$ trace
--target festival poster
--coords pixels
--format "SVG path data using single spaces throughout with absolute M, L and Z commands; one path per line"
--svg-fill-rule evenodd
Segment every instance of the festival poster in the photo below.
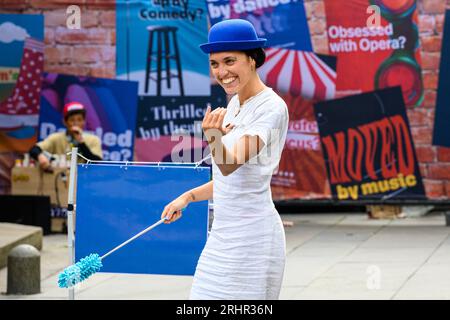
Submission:
M 0 149 L 0 194 L 9 194 L 11 182 L 11 170 L 16 159 L 36 142 L 38 122 L 40 90 L 41 86 L 41 74 L 43 69 L 44 27 L 43 15 L 17 14 L 0 14 Z
M 0 152 L 25 152 L 35 143 L 38 123 L 40 90 L 41 86 L 41 76 L 43 69 L 43 27 L 43 15 L 0 14 L 0 134 Z
M 272 88 L 278 93 L 284 95 L 300 96 L 306 99 L 326 100 L 335 98 L 336 82 L 337 77 L 335 67 L 336 57 L 316 54 L 312 52 L 274 48 L 270 48 L 266 50 L 266 61 L 257 71 L 262 81 L 268 86 Z
M 116 0 L 116 26 L 117 38 L 116 71 L 117 79 L 137 81 L 139 85 L 138 96 L 210 96 L 210 78 L 208 57 L 199 49 L 200 44 L 207 42 L 207 21 L 206 2 L 201 0 L 166 1 L 160 0 L 136 1 Z
M 402 89 L 404 100 L 407 107 L 413 107 L 420 106 L 424 97 L 424 90 L 421 69 L 420 44 L 418 29 L 418 13 L 416 0 L 393 1 L 383 0 L 349 0 L 345 1 L 325 0 L 325 4 L 329 53 L 338 57 L 337 75 L 337 96 L 340 97 L 400 85 Z M 381 14 L 378 27 L 373 25 L 377 20 L 373 18 L 373 13 L 367 13 L 370 5 L 377 5 Z
M 63 121 L 63 109 L 65 104 L 74 101 L 82 103 L 86 108 L 86 124 L 85 131 L 98 136 L 102 144 L 103 160 L 118 161 L 133 161 L 133 156 L 136 118 L 137 112 L 137 82 L 120 80 L 83 77 L 50 73 L 44 73 L 42 89 L 39 128 L 39 141 L 44 139 L 54 132 L 66 130 Z
M 331 197 L 323 154 L 321 149 L 319 132 L 313 109 L 313 103 L 335 98 L 336 74 L 336 57 L 316 54 L 312 52 L 306 52 L 290 50 L 268 49 L 268 55 L 269 59 L 260 72 L 268 85 L 275 88 L 287 104 L 289 112 L 289 123 L 285 146 L 280 161 L 278 169 L 273 176 L 271 183 L 273 200 L 325 198 Z M 292 79 L 289 86 L 283 85 L 287 79 Z
M 231 17 L 230 6 L 230 0 L 206 0 L 207 7 L 210 27 L 211 26 L 221 21 L 230 19 Z
M 450 89 L 449 91 L 450 85 L 450 10 L 446 10 L 444 32 L 442 42 L 442 51 L 440 64 L 438 90 L 435 115 L 434 120 L 433 145 L 446 147 L 450 147 Z
M 316 103 L 314 107 L 315 116 L 319 127 L 320 139 L 333 198 L 337 200 L 376 200 L 399 199 L 425 199 L 425 193 L 419 169 L 413 140 L 411 135 L 401 88 L 399 86 L 357 95 Z
M 303 0 L 260 0 L 256 1 L 252 0 L 206 0 L 211 25 L 224 20 L 239 18 L 247 20 L 252 23 L 259 37 L 267 39 L 266 47 L 274 47 L 295 50 L 312 51 L 312 45 Z
M 135 160 L 149 162 L 197 162 L 201 160 L 209 154 L 206 141 L 203 137 L 202 122 L 207 106 L 211 105 L 212 109 L 219 107 L 227 107 L 227 102 L 225 92 L 220 86 L 215 85 L 211 87 L 212 94 L 208 97 L 149 97 L 140 97 L 136 128 L 135 151 Z
M 305 99 L 298 96 L 287 95 L 282 97 L 289 106 L 289 123 L 286 141 L 277 171 L 273 175 L 271 182 L 272 196 L 274 200 L 331 198 L 323 154 L 321 149 L 319 131 L 315 117 L 313 107 L 313 100 Z

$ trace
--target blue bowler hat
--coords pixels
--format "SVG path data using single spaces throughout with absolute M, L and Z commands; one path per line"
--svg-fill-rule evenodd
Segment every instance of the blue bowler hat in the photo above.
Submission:
M 209 31 L 208 43 L 199 45 L 203 52 L 207 53 L 227 51 L 235 51 L 252 49 L 257 48 L 262 48 L 267 40 L 263 38 L 258 38 L 255 30 L 252 24 L 246 20 L 238 19 L 230 19 L 214 24 Z

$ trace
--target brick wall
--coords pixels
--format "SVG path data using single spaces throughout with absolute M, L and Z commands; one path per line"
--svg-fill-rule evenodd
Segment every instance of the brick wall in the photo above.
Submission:
M 69 74 L 109 78 L 115 78 L 115 0 L 0 0 L 0 12 L 7 13 L 39 13 L 45 15 L 45 39 L 46 47 L 45 71 Z M 423 76 L 425 89 L 425 100 L 422 107 L 408 110 L 408 115 L 427 194 L 430 198 L 445 197 L 450 197 L 450 149 L 431 146 L 433 128 L 443 27 L 445 10 L 450 8 L 450 0 L 418 0 L 419 14 L 419 29 L 422 48 L 422 56 Z M 328 44 L 326 34 L 326 21 L 324 4 L 323 0 L 304 0 L 314 49 L 318 53 L 328 54 Z M 65 9 L 72 4 L 78 4 L 81 9 L 81 30 L 67 30 Z
M 0 13 L 16 13 L 43 14 L 45 27 L 45 71 L 58 73 L 97 77 L 110 78 L 115 78 L 115 0 L 84 0 L 80 1 L 74 0 L 0 0 Z M 66 25 L 66 8 L 73 4 L 79 5 L 81 9 L 81 30 L 69 30 Z

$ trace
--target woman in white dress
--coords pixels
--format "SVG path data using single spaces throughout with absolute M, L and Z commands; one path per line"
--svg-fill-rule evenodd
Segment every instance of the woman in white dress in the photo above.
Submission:
M 171 223 L 181 217 L 181 209 L 186 207 L 190 202 L 214 199 L 214 218 L 209 237 L 198 262 L 189 299 L 278 299 L 285 266 L 285 236 L 282 222 L 272 200 L 270 186 L 271 176 L 277 168 L 286 137 L 288 122 L 288 111 L 285 102 L 270 88 L 266 87 L 255 70 L 264 63 L 265 55 L 262 48 L 266 40 L 258 38 L 252 24 L 247 21 L 239 19 L 232 19 L 215 24 L 210 30 L 207 43 L 200 46 L 205 53 L 209 53 L 211 70 L 215 78 L 228 94 L 234 94 L 226 108 L 218 108 L 213 111 L 208 107 L 202 123 L 202 127 L 212 153 L 212 164 L 213 176 L 210 182 L 186 192 L 167 205 L 162 214 Z

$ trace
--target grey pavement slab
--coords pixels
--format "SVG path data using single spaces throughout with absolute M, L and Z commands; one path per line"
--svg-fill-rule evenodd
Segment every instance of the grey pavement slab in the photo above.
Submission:
M 426 263 L 414 274 L 412 276 L 398 291 L 394 297 L 394 299 L 399 299 L 418 300 L 416 299 L 426 300 L 430 299 L 435 300 L 450 300 L 450 267 L 449 263 L 442 263 L 438 264 Z
M 450 228 L 446 227 L 444 216 L 437 214 L 422 217 L 393 220 L 379 220 L 369 219 L 365 213 L 337 214 L 283 214 L 281 219 L 294 222 L 294 226 L 285 228 L 287 252 L 287 260 L 280 299 L 450 299 Z M 193 276 L 146 275 L 98 273 L 77 286 L 75 290 L 76 299 L 168 299 L 188 299 Z M 0 295 L 0 299 L 68 299 L 67 290 L 57 288 L 57 274 L 68 265 L 67 240 L 66 235 L 50 235 L 44 237 L 44 243 L 41 255 L 41 294 L 26 296 L 14 296 Z M 6 267 L 0 270 L 0 292 L 6 292 Z
M 449 266 L 450 269 L 450 235 L 448 235 L 446 239 L 440 244 L 433 253 L 431 257 L 429 258 L 427 262 L 431 264 L 445 264 Z
M 394 262 L 403 262 L 416 263 L 425 262 L 427 258 L 431 257 L 435 249 L 436 248 L 431 247 L 423 248 L 393 248 L 385 247 L 387 248 L 371 247 L 361 247 L 356 249 L 350 254 L 343 258 L 342 261 L 347 262 L 366 262 L 371 263 Z
M 405 248 L 424 248 L 435 247 L 445 240 L 448 234 L 448 231 L 447 227 L 441 227 L 437 226 L 433 227 L 429 226 L 423 226 L 412 225 L 408 226 L 393 226 L 385 227 L 374 235 L 361 246 L 367 248 L 369 247 L 374 248 L 396 248 L 400 249 Z
M 106 294 L 112 299 L 151 299 L 158 300 L 162 299 L 166 300 L 177 299 L 188 299 L 192 282 L 192 276 L 172 276 L 140 275 L 113 275 L 113 277 L 94 286 L 89 286 L 89 283 L 85 284 L 77 294 L 80 299 L 102 299 Z
M 295 300 L 295 297 L 302 291 L 307 287 L 305 286 L 283 286 L 283 289 L 281 290 L 279 299 L 282 300 Z
M 305 257 L 301 258 L 288 258 L 286 265 L 283 284 L 286 286 L 303 286 L 305 287 L 311 284 L 313 281 L 339 261 L 340 260 L 336 258 L 324 257 L 308 258 Z

